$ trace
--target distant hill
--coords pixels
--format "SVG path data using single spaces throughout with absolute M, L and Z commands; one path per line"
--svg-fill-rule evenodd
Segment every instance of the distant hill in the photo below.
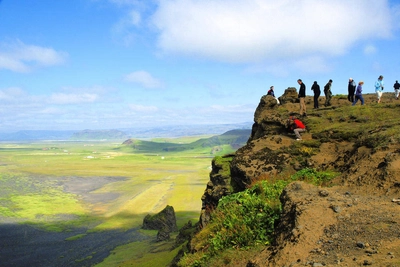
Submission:
M 70 140 L 120 140 L 125 139 L 129 137 L 125 132 L 118 130 L 84 130 L 79 132 L 73 133 L 73 134 L 70 138 Z
M 235 150 L 246 144 L 246 143 L 249 138 L 251 133 L 251 129 L 238 129 L 234 130 L 231 130 L 221 135 L 213 136 L 209 138 L 203 138 L 188 144 L 181 144 L 165 142 L 157 142 L 134 139 L 129 139 L 123 142 L 123 144 L 141 152 L 155 153 L 164 152 L 181 151 L 198 149 L 205 148 L 214 148 L 219 146 L 228 145 L 232 147 Z
M 43 140 L 68 140 L 75 131 L 72 130 L 68 131 L 69 130 L 64 131 L 42 130 L 23 130 L 19 131 L 10 133 L 0 133 L 0 141 L 22 141 Z
M 17 141 L 62 140 L 124 140 L 128 138 L 134 138 L 143 139 L 161 137 L 175 137 L 188 136 L 211 135 L 218 135 L 233 129 L 248 129 L 252 127 L 252 122 L 244 122 L 246 123 L 228 124 L 191 125 L 176 125 L 170 126 L 127 128 L 116 129 L 112 130 L 108 129 L 92 130 L 85 130 L 81 131 L 73 130 L 22 130 L 14 132 L 0 133 L 0 141 Z
M 145 138 L 166 137 L 176 137 L 189 136 L 212 135 L 219 135 L 233 129 L 251 129 L 253 122 L 249 122 L 230 124 L 215 124 L 193 125 L 179 125 L 163 126 L 148 128 L 120 129 L 125 132 L 132 138 L 136 138 L 141 139 Z

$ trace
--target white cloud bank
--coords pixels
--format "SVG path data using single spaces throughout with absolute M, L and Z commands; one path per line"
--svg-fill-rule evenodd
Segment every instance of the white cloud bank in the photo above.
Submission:
M 384 0 L 285 0 L 280 1 L 269 0 L 172 0 L 170 1 L 160 1 L 157 9 L 151 19 L 159 34 L 158 39 L 158 46 L 165 53 L 192 55 L 227 62 L 240 63 L 257 62 L 267 59 L 284 59 L 318 55 L 328 56 L 343 55 L 359 40 L 386 38 L 390 37 L 392 33 L 392 15 L 388 1 Z
M 28 45 L 18 40 L 18 41 L 11 43 L 4 43 L 0 44 L 0 69 L 5 69 L 16 72 L 28 72 L 32 71 L 35 67 L 39 67 L 56 65 L 64 63 L 67 57 L 67 54 L 63 52 L 59 52 L 51 48 L 37 46 L 35 45 Z

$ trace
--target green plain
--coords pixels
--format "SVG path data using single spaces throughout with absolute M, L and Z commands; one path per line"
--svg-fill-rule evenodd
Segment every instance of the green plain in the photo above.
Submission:
M 87 227 L 88 232 L 118 229 L 125 230 L 141 226 L 144 217 L 148 214 L 154 214 L 162 210 L 167 205 L 173 206 L 176 211 L 178 228 L 190 220 L 197 222 L 201 208 L 201 197 L 208 181 L 212 158 L 217 155 L 233 152 L 229 146 L 220 146 L 217 151 L 211 147 L 196 147 L 187 151 L 145 153 L 117 142 L 47 142 L 31 143 L 0 143 L 0 221 L 10 221 L 32 224 L 49 231 L 67 231 L 74 227 Z M 125 246 L 132 248 L 128 254 L 124 248 L 117 248 L 109 257 L 118 258 L 118 266 L 123 266 L 125 261 L 133 264 L 140 261 L 140 266 L 147 266 L 143 262 L 151 263 L 154 259 L 154 255 L 144 256 L 163 244 L 156 245 L 151 242 L 136 242 Z M 162 266 L 170 261 L 176 252 L 159 248 L 156 266 Z M 189 138 L 175 139 L 167 142 L 186 143 L 191 142 L 195 139 Z M 84 237 L 84 234 L 70 238 L 72 240 Z M 152 232 L 147 234 L 154 237 L 156 233 Z M 93 189 L 84 191 L 86 186 Z M 162 143 L 167 140 L 155 140 Z M 170 248 L 168 243 L 163 245 Z

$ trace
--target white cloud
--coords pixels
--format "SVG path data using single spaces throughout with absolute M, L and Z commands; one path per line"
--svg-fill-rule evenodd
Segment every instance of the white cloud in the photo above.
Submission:
M 368 55 L 372 54 L 375 54 L 377 50 L 375 46 L 371 45 L 368 45 L 364 47 L 364 54 Z
M 140 1 L 136 0 L 110 0 L 110 2 L 118 5 L 122 5 L 135 6 L 140 4 Z
M 55 93 L 50 96 L 48 100 L 48 103 L 53 104 L 70 104 L 89 103 L 94 102 L 98 99 L 98 95 L 94 94 L 90 94 L 86 93 L 82 94 L 71 94 L 59 93 Z
M 138 112 L 154 112 L 158 111 L 158 108 L 154 106 L 148 106 L 132 104 L 129 106 L 131 110 Z
M 129 12 L 127 16 L 123 17 L 113 28 L 114 33 L 118 34 L 125 33 L 130 27 L 135 26 L 139 26 L 139 25 L 141 21 L 141 15 L 138 11 L 134 10 L 133 10 Z
M 18 40 L 12 43 L 6 43 L 0 44 L 0 69 L 7 69 L 16 72 L 28 72 L 37 67 L 57 65 L 64 63 L 67 57 L 66 53 L 57 51 L 52 48 L 42 47 L 34 45 L 27 45 L 22 42 Z
M 287 0 L 283 1 L 269 0 L 176 0 L 172 1 L 159 1 L 158 9 L 152 18 L 153 23 L 159 32 L 158 46 L 165 53 L 186 54 L 228 62 L 236 62 L 243 63 L 261 61 L 267 59 L 293 58 L 317 53 L 328 56 L 345 54 L 358 40 L 373 38 L 385 38 L 391 36 L 391 13 L 387 1 L 365 0 L 328 0 L 324 1 L 316 0 Z
M 232 114 L 239 113 L 246 113 L 248 112 L 253 113 L 254 111 L 254 107 L 249 105 L 230 105 L 226 106 L 220 105 L 213 105 L 208 108 L 207 109 L 207 110 L 211 111 L 212 114 L 215 114 L 215 112 L 232 113 Z M 209 113 L 208 111 L 206 112 Z
M 128 46 L 135 42 L 139 37 L 138 34 L 134 33 L 134 31 L 132 31 L 132 27 L 140 27 L 140 25 L 142 20 L 140 12 L 139 12 L 135 10 L 131 10 L 126 16 L 122 18 L 113 26 L 112 31 L 113 34 L 116 39 L 122 41 L 123 45 Z
M 149 73 L 143 70 L 139 71 L 133 72 L 125 76 L 124 80 L 128 82 L 130 82 L 138 84 L 143 87 L 151 89 L 162 88 L 163 86 L 162 82 L 155 78 Z
M 294 62 L 294 66 L 306 73 L 317 73 L 328 72 L 331 68 L 325 60 L 321 57 L 316 56 L 312 56 L 310 57 L 306 57 L 301 59 Z
M 17 87 L 11 87 L 6 89 L 0 90 L 0 101 L 3 102 L 24 102 L 25 99 L 26 101 L 29 97 L 23 90 Z

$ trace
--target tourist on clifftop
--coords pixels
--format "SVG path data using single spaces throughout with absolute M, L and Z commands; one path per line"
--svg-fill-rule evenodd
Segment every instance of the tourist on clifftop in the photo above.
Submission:
M 378 79 L 375 83 L 375 91 L 377 95 L 377 101 L 378 99 L 377 103 L 380 103 L 382 95 L 382 91 L 384 90 L 384 86 L 383 77 L 381 74 L 378 78 Z
M 364 100 L 362 94 L 362 85 L 365 83 L 362 81 L 361 80 L 358 84 L 355 94 L 355 99 L 352 105 L 354 106 L 357 102 L 359 100 L 361 101 L 361 105 L 364 105 Z
M 288 125 L 289 129 L 293 131 L 294 132 L 296 136 L 296 140 L 298 141 L 302 140 L 300 133 L 307 131 L 306 130 L 306 128 L 304 124 L 300 120 L 293 116 L 290 116 L 288 120 Z
M 314 109 L 318 109 L 319 107 L 319 102 L 318 102 L 320 94 L 321 94 L 320 87 L 317 82 L 318 81 L 314 81 L 313 86 L 312 84 L 311 90 L 313 90 L 314 94 Z
M 305 99 L 306 95 L 306 87 L 304 83 L 303 83 L 301 79 L 298 79 L 297 81 L 300 86 L 299 91 L 298 97 L 300 100 L 300 115 L 304 116 L 305 117 L 307 116 L 306 111 Z

